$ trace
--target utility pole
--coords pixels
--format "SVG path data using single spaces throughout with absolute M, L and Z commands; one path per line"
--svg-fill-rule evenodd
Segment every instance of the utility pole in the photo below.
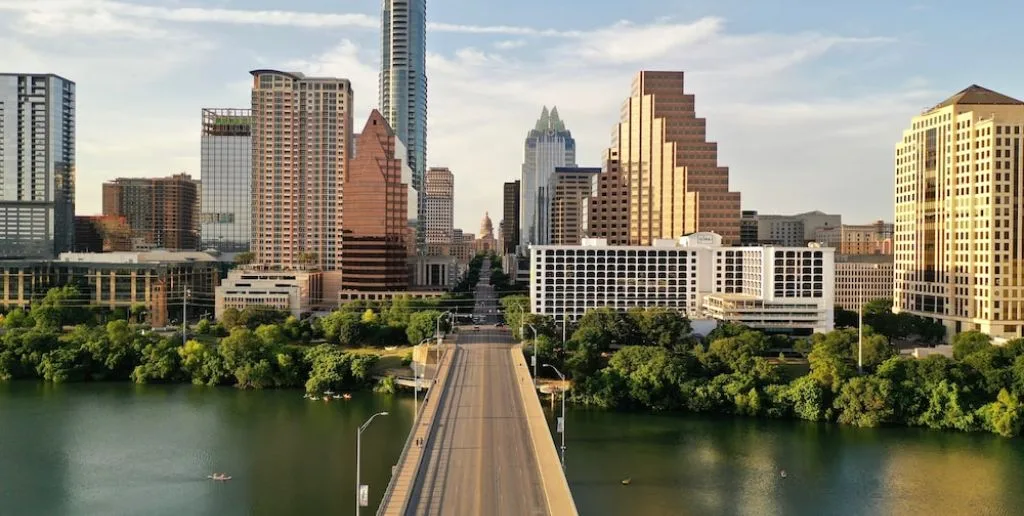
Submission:
M 858 298 L 859 302 L 858 317 L 858 374 L 863 375 L 863 297 L 862 292 L 859 292 Z M 862 287 L 858 286 L 858 290 Z
M 185 346 L 187 339 L 187 302 L 191 292 L 190 288 L 185 287 L 183 294 L 183 310 L 182 333 L 182 345 Z

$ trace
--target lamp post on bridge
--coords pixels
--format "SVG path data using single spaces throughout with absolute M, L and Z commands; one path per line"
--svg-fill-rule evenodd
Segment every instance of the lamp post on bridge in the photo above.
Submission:
M 420 372 L 416 372 L 416 362 L 414 359 L 412 363 L 412 368 L 414 375 L 414 420 L 418 415 L 418 397 L 419 381 L 422 375 L 425 364 L 421 368 Z M 432 339 L 429 337 L 420 341 L 417 345 L 417 347 Z M 428 345 L 428 355 L 429 353 L 429 343 Z M 415 353 L 414 358 L 415 360 Z
M 361 473 L 361 435 L 376 417 L 389 415 L 387 411 L 374 414 L 364 423 L 357 429 L 357 452 L 356 479 L 355 508 L 356 506 L 355 515 L 358 516 L 360 513 L 360 509 L 363 505 L 363 492 L 360 475 Z M 367 490 L 367 499 L 368 497 L 368 488 Z
M 538 333 L 536 329 L 532 324 L 524 323 L 520 333 L 522 334 L 527 326 L 533 331 L 534 338 L 533 343 L 533 357 L 532 359 L 534 372 L 533 377 L 534 388 L 536 389 L 538 382 L 538 366 L 539 362 L 538 345 L 537 341 L 538 339 Z
M 565 440 L 565 427 L 566 423 L 565 419 L 566 401 L 566 391 L 565 386 L 563 386 L 562 393 L 562 414 L 557 426 L 558 426 L 558 430 L 561 435 L 561 463 L 563 471 L 564 472 L 566 468 L 565 463 L 565 453 L 566 449 Z M 553 369 L 565 385 L 566 377 L 554 366 L 550 364 L 545 364 L 545 366 Z
M 446 316 L 450 318 L 454 316 L 453 312 L 449 310 L 442 313 L 438 316 L 436 320 L 435 333 L 436 342 L 435 347 L 435 357 L 436 355 L 435 367 L 439 367 L 440 355 L 440 344 L 442 343 L 442 339 L 440 329 L 440 323 L 442 319 Z M 436 368 L 435 370 L 435 377 L 436 375 Z

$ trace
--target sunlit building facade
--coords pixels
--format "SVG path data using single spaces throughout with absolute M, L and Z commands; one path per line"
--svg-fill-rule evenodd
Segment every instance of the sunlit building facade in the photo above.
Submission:
M 948 338 L 963 331 L 978 330 L 998 339 L 1024 336 L 1024 152 L 1024 102 L 974 84 L 914 118 L 895 148 L 895 266 L 894 309 L 940 321 L 946 327 Z
M 248 109 L 202 109 L 201 155 L 200 230 L 200 248 L 205 249 L 215 249 L 221 253 L 222 258 L 230 259 L 234 254 L 250 251 L 252 195 L 251 188 L 252 164 L 252 111 Z
M 560 118 L 556 106 L 549 110 L 545 106 L 535 126 L 528 134 L 524 146 L 524 160 L 520 185 L 520 244 L 526 245 L 547 243 L 549 222 L 547 218 L 550 198 L 546 191 L 551 176 L 557 167 L 576 167 L 576 144 L 570 132 Z

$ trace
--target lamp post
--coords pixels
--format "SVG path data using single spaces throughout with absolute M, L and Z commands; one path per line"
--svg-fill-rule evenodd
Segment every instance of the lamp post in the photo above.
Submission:
M 533 332 L 534 337 L 533 344 L 533 358 L 534 378 L 533 380 L 535 389 L 537 386 L 538 371 L 539 357 L 537 343 L 538 338 L 538 334 L 536 329 L 533 325 L 528 323 L 524 323 L 524 325 L 520 333 L 522 334 L 525 327 L 529 327 Z
M 858 355 L 858 374 L 863 376 L 863 296 L 858 286 Z
M 565 453 L 566 449 L 565 440 L 565 414 L 566 406 L 565 401 L 566 391 L 563 386 L 562 395 L 562 413 L 558 430 L 561 435 L 561 464 L 564 472 L 565 470 Z M 545 364 L 545 367 L 548 367 L 554 370 L 564 384 L 566 380 L 565 376 L 554 366 L 550 364 Z
M 442 313 L 438 316 L 436 321 L 435 336 L 436 340 L 435 349 L 435 354 L 436 358 L 435 363 L 435 367 L 439 367 L 440 355 L 440 345 L 442 341 L 440 330 L 440 323 L 442 319 L 447 315 L 450 319 L 454 314 L 450 310 Z
M 355 514 L 358 516 L 360 512 L 361 502 L 361 488 L 362 488 L 360 476 L 361 470 L 361 434 L 371 423 L 376 417 L 389 415 L 387 411 L 374 414 L 364 423 L 358 428 L 357 435 L 357 453 L 356 476 L 356 482 L 355 505 L 356 509 Z
M 414 359 L 411 365 L 412 365 L 414 376 L 414 420 L 418 415 L 418 398 L 419 380 L 422 375 L 425 368 L 425 364 L 417 374 L 416 367 L 416 363 Z M 428 337 L 420 341 L 417 347 L 432 339 Z

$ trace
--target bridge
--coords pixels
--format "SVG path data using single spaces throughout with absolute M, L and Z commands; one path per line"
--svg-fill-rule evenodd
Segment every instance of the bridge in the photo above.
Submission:
M 508 331 L 489 324 L 497 321 L 497 301 L 492 288 L 483 280 L 477 285 L 475 313 L 485 317 L 482 326 L 463 326 L 446 346 L 436 369 L 436 380 L 414 424 L 377 513 L 381 516 L 462 515 L 541 515 L 574 516 L 577 512 L 523 354 Z M 481 278 L 489 278 L 489 264 L 486 260 L 481 270 Z

